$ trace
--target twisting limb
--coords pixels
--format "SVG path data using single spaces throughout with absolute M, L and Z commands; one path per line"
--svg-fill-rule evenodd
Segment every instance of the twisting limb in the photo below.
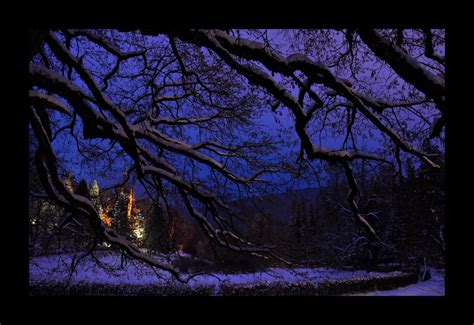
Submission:
M 348 199 L 349 205 L 353 215 L 358 223 L 365 229 L 371 240 L 375 239 L 379 239 L 373 227 L 369 223 L 361 214 L 359 210 L 358 206 L 355 200 L 359 193 L 358 186 L 352 171 L 352 169 L 348 162 L 344 162 L 342 165 L 349 183 L 350 191 Z
M 224 247 L 265 257 L 275 256 L 271 248 L 253 245 L 232 228 L 232 210 L 216 194 L 208 192 L 210 187 L 195 181 L 194 165 L 210 169 L 212 177 L 246 189 L 252 184 L 262 181 L 261 174 L 280 170 L 245 153 L 263 147 L 264 142 L 235 144 L 235 133 L 228 132 L 239 120 L 239 125 L 248 124 L 261 103 L 253 97 L 252 106 L 241 94 L 246 85 L 240 85 L 240 76 L 272 97 L 271 104 L 273 112 L 280 103 L 288 108 L 295 121 L 294 127 L 301 146 L 300 157 L 311 161 L 320 160 L 343 166 L 351 190 L 348 196 L 349 207 L 355 219 L 373 239 L 378 236 L 357 207 L 358 186 L 351 168 L 351 162 L 369 160 L 391 163 L 388 158 L 357 150 L 354 136 L 361 126 L 380 133 L 394 144 L 398 163 L 400 150 L 414 155 L 433 168 L 438 167 L 427 154 L 417 149 L 399 121 L 394 107 L 403 114 L 410 114 L 419 107 L 435 105 L 442 115 L 434 124 L 432 136 L 440 135 L 444 124 L 444 78 L 432 75 L 430 68 L 412 61 L 406 39 L 399 38 L 400 46 L 387 42 L 374 31 L 359 30 L 359 35 L 377 57 L 388 63 L 398 75 L 423 93 L 410 100 L 382 100 L 371 96 L 372 92 L 354 81 L 340 78 L 339 62 L 348 55 L 354 60 L 361 43 L 354 39 L 355 31 L 346 31 L 347 49 L 341 46 L 335 72 L 329 69 L 318 56 L 302 54 L 282 55 L 266 44 L 234 37 L 222 30 L 140 31 L 143 35 L 161 35 L 163 52 L 143 51 L 144 46 L 128 35 L 117 35 L 131 50 L 127 53 L 121 51 L 120 42 L 110 42 L 93 31 L 65 30 L 66 42 L 53 31 L 42 35 L 53 55 L 44 60 L 53 63 L 48 67 L 30 64 L 30 74 L 33 87 L 30 91 L 31 119 L 36 124 L 35 133 L 45 133 L 47 142 L 42 145 L 49 146 L 63 128 L 73 129 L 76 116 L 82 120 L 84 139 L 109 139 L 121 147 L 122 152 L 131 158 L 140 182 L 150 185 L 147 178 L 151 177 L 155 184 L 164 182 L 177 190 L 189 213 L 197 221 L 208 237 Z M 66 206 L 75 203 L 82 214 L 94 214 L 61 189 L 51 155 L 38 157 L 37 162 L 47 193 Z M 87 44 L 93 43 L 106 51 L 115 64 L 111 71 L 95 71 L 89 67 L 88 59 L 83 60 L 72 53 L 70 41 L 76 37 L 85 38 Z M 322 117 L 321 132 L 333 115 L 339 117 L 339 106 L 347 108 L 347 116 L 335 130 L 346 132 L 341 148 L 328 148 L 315 144 L 311 128 Z M 196 50 L 196 59 L 189 59 L 178 47 L 177 40 L 207 48 L 204 60 Z M 73 119 L 73 123 L 51 130 L 48 113 Z M 426 58 L 434 55 L 432 35 L 427 33 L 424 46 Z M 177 165 L 175 156 L 192 164 L 191 176 Z M 134 58 L 140 63 L 124 74 L 126 60 Z M 246 174 L 234 169 L 235 165 L 251 166 Z M 121 78 L 131 78 L 129 87 L 122 87 Z M 187 131 L 198 129 L 198 133 L 191 141 Z M 58 60 L 64 75 L 55 71 Z M 286 85 L 287 81 L 297 88 L 298 94 Z M 208 139 L 217 130 L 226 130 L 215 137 Z M 397 126 L 392 123 L 389 114 L 395 115 Z M 353 143 L 352 149 L 347 143 L 350 136 Z M 272 78 L 276 72 L 283 79 Z M 228 135 L 222 143 L 221 134 Z M 209 131 L 202 137 L 201 130 Z
M 422 29 L 425 35 L 425 40 L 424 44 L 425 48 L 425 56 L 443 65 L 445 64 L 445 57 L 439 55 L 435 53 L 433 46 L 432 33 L 431 29 L 427 28 L 426 29 Z
M 443 78 L 434 75 L 430 72 L 422 68 L 419 63 L 403 51 L 396 45 L 391 43 L 374 30 L 368 29 L 359 29 L 357 31 L 360 37 L 375 54 L 390 65 L 398 74 L 401 77 L 431 98 L 444 104 L 445 88 L 445 82 Z M 441 110 L 444 110 L 444 105 L 442 105 Z
M 421 91 L 428 97 L 433 99 L 442 114 L 441 118 L 437 120 L 433 126 L 430 138 L 438 137 L 445 123 L 446 103 L 445 81 L 443 77 L 436 75 L 425 69 L 414 59 L 403 51 L 400 47 L 391 43 L 374 30 L 368 29 L 359 29 L 358 33 L 367 46 L 380 58 L 389 64 L 398 75 Z M 435 55 L 432 44 L 431 30 L 424 30 L 425 34 L 425 55 L 429 58 L 433 59 L 439 63 L 444 64 L 444 58 Z
M 191 31 L 178 31 L 170 33 L 185 41 L 201 46 L 205 46 L 211 49 L 240 74 L 244 75 L 250 82 L 261 86 L 268 90 L 275 98 L 287 106 L 292 112 L 296 119 L 295 128 L 305 150 L 309 157 L 313 152 L 318 158 L 326 157 L 331 160 L 337 160 L 337 157 L 328 157 L 324 152 L 320 152 L 313 146 L 305 128 L 309 119 L 296 99 L 285 89 L 277 83 L 261 69 L 237 62 L 231 55 L 231 53 L 250 60 L 258 60 L 269 70 L 280 73 L 290 77 L 293 71 L 300 70 L 315 81 L 335 90 L 339 94 L 350 100 L 356 108 L 382 132 L 388 136 L 397 145 L 403 150 L 416 156 L 426 163 L 435 168 L 439 167 L 423 153 L 415 149 L 381 121 L 377 113 L 367 107 L 367 102 L 376 107 L 382 107 L 381 103 L 364 96 L 360 98 L 358 92 L 353 90 L 346 82 L 333 75 L 330 70 L 321 63 L 315 62 L 303 55 L 291 55 L 285 58 L 278 54 L 272 52 L 267 48 L 256 42 L 234 38 L 221 31 L 210 31 L 195 30 Z M 366 159 L 371 159 L 369 154 Z
M 65 185 L 60 179 L 57 173 L 56 159 L 44 127 L 34 108 L 30 106 L 30 122 L 34 130 L 38 140 L 40 149 L 37 155 L 36 163 L 42 184 L 52 200 L 56 203 L 66 208 L 75 214 L 82 217 L 87 218 L 91 226 L 100 238 L 104 239 L 110 243 L 119 247 L 135 258 L 155 267 L 165 270 L 173 274 L 179 280 L 183 282 L 185 281 L 174 267 L 168 264 L 158 261 L 147 255 L 140 252 L 138 248 L 119 235 L 112 229 L 106 226 L 101 220 L 97 211 L 89 199 L 73 193 L 69 191 Z
M 370 159 L 382 161 L 387 160 L 363 153 L 327 149 L 313 145 L 311 140 L 305 128 L 312 114 L 320 105 L 314 106 L 305 114 L 302 106 L 305 92 L 309 88 L 300 86 L 299 99 L 295 98 L 278 84 L 262 70 L 256 67 L 241 63 L 234 59 L 231 54 L 250 60 L 258 61 L 271 71 L 280 73 L 285 76 L 292 77 L 294 71 L 299 70 L 318 83 L 324 84 L 349 100 L 353 107 L 357 109 L 384 134 L 388 135 L 397 147 L 416 156 L 434 168 L 439 167 L 427 155 L 415 149 L 382 122 L 376 111 L 372 111 L 367 105 L 380 111 L 385 108 L 397 106 L 393 103 L 384 103 L 365 96 L 352 89 L 352 85 L 334 76 L 323 64 L 315 62 L 302 55 L 295 55 L 284 57 L 271 51 L 263 45 L 256 42 L 234 38 L 221 31 L 187 31 L 171 32 L 172 35 L 177 37 L 184 41 L 209 48 L 222 58 L 228 65 L 247 78 L 250 83 L 260 85 L 266 89 L 280 102 L 286 105 L 292 112 L 296 120 L 295 129 L 301 141 L 301 147 L 306 153 L 309 159 L 319 159 L 342 164 L 352 190 L 349 199 L 349 203 L 356 218 L 372 237 L 376 237 L 374 229 L 370 225 L 360 214 L 354 199 L 357 194 L 357 186 L 349 164 L 353 159 Z M 437 94 L 423 84 L 420 87 L 437 100 L 440 92 L 444 90 L 444 83 L 425 71 L 423 75 L 440 89 Z M 409 60 L 408 72 L 402 71 L 403 77 L 412 81 L 409 69 L 415 64 Z M 421 101 L 403 105 L 415 105 L 425 102 Z M 407 54 L 398 51 L 397 55 L 402 56 Z M 348 125 L 353 123 L 353 117 Z
M 187 125 L 194 124 L 200 126 L 214 118 L 227 118 L 228 113 L 219 113 L 214 116 L 201 118 L 177 118 L 173 120 L 167 117 L 153 117 L 149 113 L 140 122 L 130 123 L 129 118 L 130 111 L 114 103 L 95 82 L 94 78 L 51 31 L 45 39 L 56 57 L 76 71 L 92 96 L 74 82 L 49 69 L 34 64 L 30 64 L 30 76 L 34 86 L 48 91 L 59 98 L 42 96 L 42 93 L 31 91 L 31 105 L 35 105 L 39 108 L 32 108 L 31 123 L 35 125 L 34 130 L 37 137 L 42 138 L 41 130 L 50 126 L 42 120 L 38 125 L 36 115 L 45 114 L 47 109 L 55 109 L 68 117 L 71 109 L 82 119 L 84 139 L 109 139 L 118 143 L 127 155 L 133 159 L 135 165 L 130 168 L 136 169 L 140 178 L 149 174 L 166 181 L 184 194 L 189 202 L 190 214 L 197 219 L 209 238 L 216 240 L 218 244 L 236 251 L 266 257 L 279 258 L 270 247 L 254 245 L 235 233 L 221 214 L 223 210 L 230 214 L 232 210 L 215 195 L 200 188 L 198 184 L 186 181 L 166 159 L 148 151 L 147 146 L 151 145 L 156 149 L 168 151 L 192 159 L 208 166 L 236 184 L 248 184 L 258 181 L 258 177 L 264 173 L 276 171 L 266 167 L 248 176 L 237 176 L 226 168 L 225 164 L 197 150 L 215 147 L 237 157 L 243 157 L 239 154 L 243 149 L 252 148 L 253 144 L 244 144 L 233 147 L 208 141 L 193 145 L 167 135 L 158 128 L 163 125 Z M 159 264 L 140 252 L 131 243 L 120 237 L 111 229 L 104 226 L 88 200 L 72 193 L 63 191 L 64 186 L 58 176 L 51 145 L 51 134 L 47 140 L 41 142 L 43 147 L 48 147 L 37 166 L 44 186 L 57 203 L 87 217 L 98 234 L 107 241 L 120 247 L 131 255 L 149 264 L 168 271 L 176 275 L 176 270 L 169 265 Z M 199 201 L 211 211 L 212 217 L 217 224 L 217 228 L 209 222 L 192 205 L 190 197 Z

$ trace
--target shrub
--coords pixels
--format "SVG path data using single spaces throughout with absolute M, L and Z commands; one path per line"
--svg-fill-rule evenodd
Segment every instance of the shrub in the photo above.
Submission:
M 238 286 L 226 285 L 221 286 L 222 295 L 227 296 L 237 295 L 238 296 L 326 296 L 339 295 L 351 293 L 381 290 L 388 290 L 418 282 L 418 275 L 415 273 L 400 273 L 399 274 L 365 278 L 359 278 L 339 280 L 330 280 L 318 283 L 308 282 L 287 283 L 283 282 L 274 282 L 260 283 L 249 285 L 242 285 Z
M 62 296 L 66 295 L 75 296 L 115 296 L 119 295 L 142 296 L 207 296 L 212 294 L 214 286 L 200 286 L 193 288 L 187 285 L 181 284 L 155 285 L 141 285 L 119 284 L 93 284 L 79 283 L 68 286 L 63 283 L 36 283 L 30 286 L 30 296 Z

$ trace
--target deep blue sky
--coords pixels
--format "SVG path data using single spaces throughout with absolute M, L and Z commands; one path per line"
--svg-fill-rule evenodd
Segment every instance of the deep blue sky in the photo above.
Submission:
M 109 170 L 109 175 L 100 175 L 98 171 L 102 166 L 91 163 L 81 165 L 82 158 L 78 152 L 74 140 L 69 136 L 53 141 L 53 146 L 56 152 L 65 159 L 64 168 L 72 171 L 78 181 L 83 178 L 90 184 L 96 178 L 102 188 L 108 187 L 118 182 L 122 177 L 122 173 L 125 167 L 123 160 L 117 160 L 112 163 L 112 169 Z M 276 136 L 280 134 L 279 127 L 287 128 L 289 131 L 286 140 L 289 144 L 291 141 L 295 145 L 290 145 L 286 144 L 279 147 L 276 153 L 287 157 L 293 161 L 296 160 L 299 149 L 299 141 L 293 127 L 293 120 L 287 108 L 281 105 L 277 110 L 278 114 L 272 113 L 269 107 L 263 108 L 266 112 L 258 119 L 254 122 L 262 126 L 258 131 L 269 135 Z M 369 151 L 373 151 L 380 147 L 380 136 L 376 130 L 373 137 L 359 141 L 358 145 L 362 145 L 360 149 Z M 342 141 L 342 137 L 326 137 L 322 143 L 319 143 L 318 139 L 313 137 L 314 144 L 329 147 L 339 148 Z M 300 181 L 291 186 L 296 188 L 315 187 L 318 185 L 314 182 L 310 183 Z M 276 35 L 276 31 L 270 31 L 269 35 L 275 37 L 276 41 L 282 44 L 282 49 L 287 50 L 282 37 Z M 385 68 L 379 70 L 378 73 L 381 77 L 388 73 L 389 69 Z M 78 136 L 82 137 L 82 132 L 80 122 L 76 128 Z M 137 186 L 136 190 L 140 196 L 144 194 L 141 186 Z M 205 178 L 207 169 L 204 168 L 200 176 Z M 293 95 L 297 95 L 298 90 L 295 88 L 291 90 Z M 85 89 L 85 85 L 80 80 L 77 84 Z M 285 175 L 282 180 L 290 180 L 289 176 Z M 281 81 L 278 74 L 274 77 L 277 81 Z M 108 144 L 105 142 L 98 146 L 104 147 Z M 349 76 L 339 75 L 348 79 L 350 79 Z M 71 52 L 75 53 L 74 44 Z M 278 119 L 280 125 L 274 120 Z
M 59 156 L 63 157 L 64 169 L 72 171 L 76 180 L 84 179 L 90 184 L 95 178 L 102 189 L 113 185 L 119 182 L 122 178 L 122 173 L 124 169 L 124 162 L 121 158 L 112 163 L 113 168 L 108 170 L 109 175 L 101 176 L 98 170 L 104 167 L 95 163 L 83 163 L 83 158 L 78 152 L 75 142 L 70 135 L 65 135 L 63 138 L 59 137 L 53 143 L 53 147 Z M 262 132 L 276 137 L 281 127 L 289 128 L 289 136 L 287 140 L 292 141 L 297 145 L 289 146 L 281 145 L 275 155 L 283 155 L 295 162 L 299 149 L 299 140 L 293 128 L 293 120 L 285 106 L 280 108 L 281 116 L 268 111 L 255 122 L 263 127 L 257 132 Z M 268 176 L 263 178 L 275 181 L 281 184 L 289 182 L 288 186 L 292 188 L 297 188 L 318 187 L 317 183 L 313 181 L 292 179 L 291 175 L 285 174 L 280 174 L 276 176 Z M 323 145 L 329 147 L 337 147 L 341 144 L 341 139 L 331 139 L 324 141 Z M 142 197 L 147 195 L 138 181 L 135 187 L 138 197 Z M 203 168 L 199 175 L 203 180 L 208 174 L 208 168 Z M 76 129 L 78 137 L 82 139 L 82 132 L 80 122 Z M 375 141 L 367 141 L 366 146 L 370 148 L 375 146 Z M 103 141 L 102 147 L 107 147 L 108 141 Z M 280 123 L 279 125 L 275 119 L 279 119 Z M 283 187 L 282 191 L 287 190 Z
M 122 178 L 123 164 L 123 160 L 117 159 L 112 165 L 114 170 L 109 170 L 110 176 L 101 176 L 98 170 L 104 167 L 95 163 L 85 163 L 83 158 L 79 153 L 75 142 L 69 134 L 64 134 L 64 137 L 58 137 L 53 143 L 53 147 L 58 156 L 63 157 L 62 161 L 64 169 L 72 171 L 76 180 L 84 179 L 90 184 L 95 179 L 98 181 L 101 188 L 109 187 L 117 183 Z M 278 136 L 278 127 L 293 127 L 293 121 L 286 108 L 280 108 L 283 116 L 275 116 L 270 112 L 263 114 L 261 118 L 255 121 L 263 127 L 257 132 L 262 132 L 274 136 Z M 289 155 L 294 161 L 300 146 L 281 146 L 276 154 Z M 139 197 L 146 194 L 138 181 L 135 189 Z M 294 184 L 298 188 L 313 187 L 316 185 L 303 182 L 300 184 Z M 198 176 L 205 178 L 208 174 L 208 169 L 204 167 Z M 279 183 L 286 179 L 290 180 L 289 175 L 278 175 Z M 78 137 L 82 140 L 81 124 L 76 128 Z M 292 136 L 292 140 L 298 142 L 295 132 L 289 132 Z M 103 141 L 102 147 L 107 147 L 107 141 Z M 276 123 L 275 118 L 278 118 L 281 124 Z M 327 143 L 328 147 L 336 142 L 332 143 Z

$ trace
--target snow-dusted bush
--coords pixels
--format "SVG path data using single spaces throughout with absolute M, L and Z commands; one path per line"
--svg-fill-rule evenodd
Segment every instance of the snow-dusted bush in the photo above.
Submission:
M 320 283 L 317 289 L 318 295 L 328 296 L 329 295 L 338 295 L 350 293 L 383 290 L 387 290 L 418 282 L 418 275 L 415 273 L 401 273 L 399 274 L 387 276 L 358 278 L 339 280 L 331 280 Z
M 201 286 L 193 287 L 182 284 L 176 285 L 146 285 L 116 284 L 82 283 L 74 284 L 69 286 L 63 283 L 38 283 L 30 286 L 30 295 L 35 296 L 61 296 L 65 295 L 78 296 L 158 296 L 210 296 L 215 288 L 212 286 Z
M 263 282 L 255 284 L 235 286 L 236 285 L 225 285 L 221 286 L 221 293 L 225 296 L 231 296 L 235 295 L 240 296 L 326 296 L 347 294 L 350 293 L 392 289 L 398 287 L 407 285 L 418 281 L 418 277 L 416 273 L 401 273 L 372 277 L 354 278 L 322 281 L 318 283 L 312 282 Z

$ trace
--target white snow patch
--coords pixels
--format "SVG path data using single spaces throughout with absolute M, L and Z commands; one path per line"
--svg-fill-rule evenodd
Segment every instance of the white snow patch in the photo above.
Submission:
M 445 296 L 445 281 L 444 270 L 437 270 L 431 268 L 430 271 L 431 275 L 431 279 L 426 281 L 420 282 L 403 287 L 391 290 L 381 291 L 377 291 L 359 294 L 353 294 L 356 296 Z

